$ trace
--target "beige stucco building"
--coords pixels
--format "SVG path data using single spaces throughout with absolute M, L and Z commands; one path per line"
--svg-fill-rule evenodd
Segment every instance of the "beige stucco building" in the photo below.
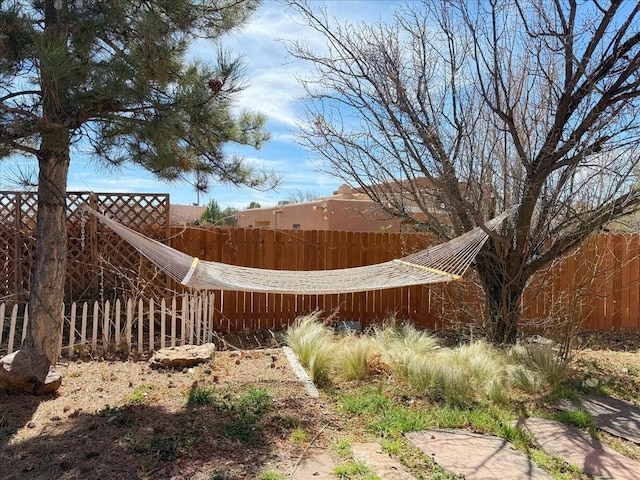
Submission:
M 332 196 L 302 203 L 288 203 L 282 202 L 278 206 L 244 210 L 237 214 L 238 227 L 253 228 L 353 231 L 383 231 L 400 232 L 401 219 L 391 217 L 380 210 L 372 200 L 365 194 L 359 192 L 344 184 Z

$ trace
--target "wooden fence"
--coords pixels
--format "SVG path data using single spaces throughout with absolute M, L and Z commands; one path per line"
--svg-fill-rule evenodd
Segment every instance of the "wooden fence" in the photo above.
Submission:
M 481 294 L 472 274 L 464 282 L 426 287 L 422 286 L 335 295 L 290 295 L 226 291 L 208 292 L 201 302 L 203 312 L 196 314 L 207 318 L 207 324 L 201 323 L 201 332 L 253 331 L 285 328 L 298 316 L 319 309 L 327 313 L 335 312 L 337 319 L 359 321 L 365 326 L 381 321 L 390 314 L 413 321 L 418 327 L 437 329 L 479 323 L 485 314 Z M 640 234 L 602 234 L 589 239 L 581 248 L 545 269 L 531 281 L 522 299 L 523 321 L 528 326 L 550 325 L 556 328 L 564 322 L 587 329 L 640 329 Z M 429 246 L 429 238 L 423 234 L 367 232 L 295 231 L 255 229 L 171 227 L 169 242 L 171 246 L 201 259 L 260 268 L 303 270 L 344 268 L 378 263 L 403 256 Z M 183 302 L 187 293 L 174 284 L 167 285 L 154 267 L 136 268 L 143 261 L 127 252 L 129 268 L 121 274 L 130 278 L 132 298 L 145 298 L 141 308 L 138 300 L 133 302 L 133 311 L 138 312 L 130 321 L 133 330 L 147 339 L 144 348 L 156 348 L 162 338 L 169 342 L 173 338 L 170 325 L 157 316 L 163 311 L 166 318 L 175 315 L 177 332 L 182 335 Z M 70 302 L 65 312 L 65 347 L 89 344 L 93 348 L 93 332 L 96 327 L 97 342 L 106 345 L 118 344 L 125 337 L 127 345 L 144 345 L 137 336 L 129 340 L 126 334 L 127 303 L 115 296 L 99 295 L 100 303 L 77 304 L 74 311 Z M 23 303 L 11 300 L 0 315 L 0 349 L 11 338 L 18 344 L 25 320 Z M 125 250 L 125 246 L 105 234 L 95 237 L 101 249 L 107 242 L 111 250 Z M 86 337 L 82 340 L 83 321 L 81 316 L 84 309 L 88 310 Z M 114 314 L 120 311 L 121 327 L 116 328 Z M 7 279 L 11 273 L 11 261 L 4 269 Z M 110 334 L 105 323 L 114 325 Z M 146 295 L 150 291 L 163 293 L 159 295 Z M 17 307 L 15 321 L 9 320 Z M 160 289 L 155 283 L 160 278 Z
M 73 303 L 66 306 L 59 349 L 60 356 L 99 355 L 107 352 L 127 354 L 132 351 L 140 353 L 154 351 L 160 348 L 179 345 L 208 343 L 212 341 L 216 332 L 229 327 L 216 324 L 211 309 L 213 292 L 194 295 L 184 295 L 157 303 L 153 300 L 131 299 L 122 302 L 118 300 L 112 303 L 108 300 L 103 304 L 96 302 Z M 28 326 L 28 305 L 14 304 L 10 307 L 0 302 L 0 356 L 10 353 L 19 348 L 25 337 Z
M 150 351 L 167 346 L 208 342 L 218 333 L 241 330 L 284 329 L 296 316 L 308 313 L 318 308 L 328 312 L 335 310 L 339 320 L 358 320 L 365 326 L 383 319 L 386 314 L 395 312 L 400 319 L 411 319 L 417 326 L 436 329 L 477 322 L 482 316 L 482 303 L 472 274 L 460 283 L 336 295 L 286 295 L 215 291 L 200 293 L 190 292 L 158 301 L 141 299 L 110 302 L 71 303 L 65 307 L 60 350 L 63 355 L 108 351 Z M 530 282 L 522 299 L 523 319 L 527 326 L 561 328 L 564 324 L 587 329 L 628 329 L 640 331 L 640 234 L 604 234 L 592 237 L 579 249 L 545 269 Z M 191 238 L 186 249 L 205 258 L 267 267 L 297 265 L 296 257 L 305 258 L 304 268 L 333 268 L 351 263 L 371 263 L 385 260 L 389 256 L 398 256 L 422 247 L 423 237 L 335 232 L 265 231 L 234 229 L 186 230 L 174 237 L 174 243 Z M 19 348 L 29 322 L 25 304 L 0 304 L 0 356 Z M 387 241 L 394 237 L 393 248 Z
M 531 280 L 522 298 L 523 324 L 533 328 L 544 326 L 557 327 L 564 322 L 596 330 L 625 329 L 640 330 L 640 234 L 622 234 L 608 233 L 592 236 L 580 248 L 543 269 Z M 289 324 L 297 316 L 318 308 L 327 312 L 335 311 L 341 320 L 357 320 L 368 326 L 395 312 L 400 319 L 410 318 L 417 326 L 425 328 L 444 328 L 472 322 L 479 323 L 486 313 L 481 290 L 473 274 L 460 283 L 456 283 L 324 296 L 264 294 L 239 292 L 216 292 L 214 312 L 227 320 L 232 329 L 280 328 Z M 363 232 L 297 231 L 246 229 L 190 229 L 172 229 L 171 246 L 201 259 L 262 268 L 302 270 L 342 268 L 378 263 L 409 254 L 429 245 L 429 238 L 420 234 L 398 234 Z
M 430 244 L 430 238 L 425 234 L 403 233 L 282 230 L 230 228 L 172 228 L 170 244 L 174 248 L 204 260 L 251 267 L 281 270 L 325 270 L 370 265 L 398 258 L 425 248 Z M 442 326 L 437 305 L 442 287 L 415 286 L 402 288 L 329 295 L 302 295 L 225 291 L 216 291 L 213 308 L 215 317 L 219 317 L 234 330 L 257 330 L 267 328 L 282 329 L 298 316 L 319 309 L 328 313 L 335 313 L 339 319 L 360 321 L 365 326 L 382 320 L 391 314 L 396 314 L 400 318 L 410 318 L 420 326 L 434 328 Z

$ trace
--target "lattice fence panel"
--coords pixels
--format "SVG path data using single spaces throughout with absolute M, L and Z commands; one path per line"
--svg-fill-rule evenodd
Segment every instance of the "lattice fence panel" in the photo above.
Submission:
M 96 249 L 99 253 L 99 277 L 101 284 L 101 291 L 110 293 L 115 298 L 125 293 L 129 295 L 151 297 L 163 297 L 169 281 L 165 274 L 158 270 L 153 264 L 143 257 L 125 241 L 108 228 L 93 218 L 96 233 L 95 237 Z M 124 196 L 120 194 L 97 194 L 96 199 L 99 211 L 131 228 L 159 241 L 166 241 L 169 233 L 169 197 L 160 195 L 136 195 Z
M 8 299 L 11 294 L 14 293 L 14 287 L 16 283 L 16 272 L 17 268 L 16 253 L 16 240 L 18 236 L 16 225 L 17 197 L 14 193 L 0 196 L 0 262 L 2 265 L 0 272 L 0 299 Z
M 0 196 L 1 241 L 0 246 L 0 261 L 5 265 L 4 272 L 0 278 L 0 295 L 9 300 L 24 300 L 28 293 L 30 281 L 30 274 L 33 263 L 33 258 L 35 250 L 35 199 L 30 195 L 24 196 L 17 192 L 8 192 Z
M 166 241 L 169 234 L 169 196 L 164 194 L 124 194 L 69 192 L 68 197 L 68 257 L 65 296 L 67 301 L 88 300 L 109 298 L 124 294 L 131 295 L 144 294 L 150 296 L 162 296 L 169 283 L 168 279 L 124 241 L 80 208 L 86 204 L 157 240 Z M 29 282 L 35 250 L 35 227 L 37 215 L 37 194 L 27 192 L 0 192 L 0 262 L 4 267 L 0 276 L 0 298 L 7 300 L 23 300 L 28 296 Z

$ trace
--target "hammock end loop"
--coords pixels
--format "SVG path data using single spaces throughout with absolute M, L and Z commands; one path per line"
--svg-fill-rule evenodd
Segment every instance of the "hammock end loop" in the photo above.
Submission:
M 190 266 L 189 270 L 183 279 L 180 283 L 186 286 L 191 279 L 193 275 L 194 274 L 199 262 L 199 258 L 197 257 L 193 257 L 193 260 Z

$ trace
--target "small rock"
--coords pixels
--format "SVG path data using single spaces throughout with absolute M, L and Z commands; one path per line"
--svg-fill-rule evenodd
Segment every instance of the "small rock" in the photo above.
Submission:
M 44 384 L 40 388 L 38 395 L 47 395 L 55 392 L 61 387 L 62 383 L 62 379 L 61 375 L 54 371 L 52 366 L 46 378 Z

